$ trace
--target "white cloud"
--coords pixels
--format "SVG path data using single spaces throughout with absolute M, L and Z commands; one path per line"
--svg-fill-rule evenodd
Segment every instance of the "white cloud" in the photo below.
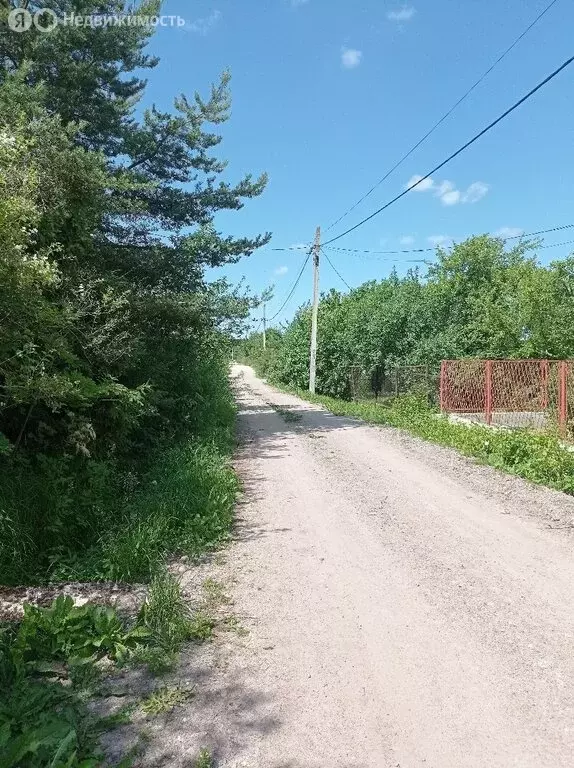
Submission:
M 457 204 L 460 200 L 461 194 L 459 190 L 457 190 L 453 182 L 445 180 L 434 187 L 434 193 L 441 201 L 444 205 L 449 206 Z
M 449 246 L 452 242 L 452 238 L 450 236 L 442 235 L 432 235 L 427 238 L 427 240 L 431 246 L 436 247 L 445 247 Z
M 213 10 L 209 16 L 197 19 L 186 24 L 184 28 L 189 31 L 199 34 L 203 36 L 207 35 L 212 28 L 219 22 L 222 16 L 221 12 L 218 10 Z
M 283 276 L 288 273 L 288 267 L 286 266 L 281 266 L 276 269 L 275 268 L 274 274 L 278 276 Z
M 436 196 L 441 197 L 445 194 L 456 189 L 454 183 L 448 180 L 444 180 L 435 186 L 435 192 Z
M 489 189 L 489 185 L 483 182 L 478 181 L 471 184 L 462 197 L 462 203 L 476 203 L 486 195 Z
M 356 49 L 352 49 L 343 47 L 341 54 L 341 61 L 343 68 L 348 69 L 353 69 L 359 66 L 361 62 L 363 56 L 362 51 Z
M 422 192 L 431 189 L 434 185 L 432 178 L 427 178 L 415 187 L 414 191 Z M 420 175 L 413 175 L 410 179 L 405 186 L 406 190 L 411 188 L 424 177 Z
M 513 238 L 518 237 L 524 233 L 524 231 L 522 228 L 510 227 L 503 227 L 499 229 L 494 233 L 494 237 L 507 238 Z
M 409 236 L 405 236 L 401 237 L 399 241 L 401 245 L 406 246 L 413 245 L 416 239 L 412 236 L 408 235 Z
M 441 200 L 442 204 L 448 206 L 455 205 L 459 202 L 461 198 L 461 194 L 459 190 L 453 190 L 446 193 L 441 196 Z
M 294 7 L 298 7 L 308 3 L 310 1 L 308 0 L 291 0 L 291 6 Z
M 464 192 L 458 189 L 452 181 L 444 180 L 438 183 L 429 178 L 421 182 L 418 186 L 414 187 L 414 185 L 423 178 L 419 175 L 413 175 L 406 185 L 406 189 L 414 188 L 414 191 L 425 191 L 432 190 L 435 197 L 439 198 L 444 206 L 451 206 L 461 203 L 476 203 L 486 195 L 489 189 L 489 185 L 481 181 L 473 182 Z
M 387 18 L 392 21 L 401 22 L 407 22 L 411 20 L 416 13 L 416 9 L 412 6 L 405 5 L 400 8 L 387 12 Z

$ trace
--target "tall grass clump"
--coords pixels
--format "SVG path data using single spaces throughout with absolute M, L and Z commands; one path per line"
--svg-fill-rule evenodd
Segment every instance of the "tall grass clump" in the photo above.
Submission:
M 146 581 L 156 574 L 169 554 L 176 552 L 194 556 L 217 545 L 225 539 L 230 529 L 237 486 L 237 479 L 229 463 L 228 457 L 215 440 L 195 440 L 169 449 L 146 478 L 144 486 L 125 508 L 117 526 L 104 537 L 86 560 L 87 570 L 96 573 L 100 562 L 102 567 L 101 577 L 123 581 Z

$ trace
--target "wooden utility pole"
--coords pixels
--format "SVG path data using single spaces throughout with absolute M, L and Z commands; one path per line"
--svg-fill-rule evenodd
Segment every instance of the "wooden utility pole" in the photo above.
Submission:
M 313 250 L 313 272 L 314 276 L 313 283 L 313 297 L 312 318 L 311 337 L 310 358 L 309 391 L 315 394 L 316 370 L 317 338 L 318 305 L 319 303 L 319 263 L 320 243 L 321 229 L 317 226 Z
M 262 317 L 263 323 L 263 350 L 266 350 L 266 302 L 263 302 L 263 319 Z

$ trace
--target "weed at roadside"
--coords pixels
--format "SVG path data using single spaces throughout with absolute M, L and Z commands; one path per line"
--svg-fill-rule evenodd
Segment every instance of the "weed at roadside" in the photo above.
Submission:
M 211 752 L 205 748 L 201 749 L 197 759 L 194 765 L 194 768 L 214 768 L 214 764 Z
M 68 768 L 94 768 L 103 762 L 97 747 L 99 734 L 125 719 L 126 712 L 112 718 L 95 718 L 88 709 L 87 700 L 95 694 L 101 671 L 94 666 L 97 660 L 107 658 L 111 663 L 123 661 L 135 647 L 148 642 L 149 632 L 141 626 L 126 627 L 112 609 L 89 605 L 75 607 L 71 598 L 61 596 L 48 609 L 26 605 L 21 624 L 3 627 L 0 632 L 0 749 L 2 768 L 60 766 Z
M 168 653 L 173 653 L 179 651 L 184 642 L 191 638 L 192 620 L 191 614 L 181 592 L 180 586 L 174 577 L 165 570 L 153 579 L 145 602 L 140 612 L 140 622 L 146 627 L 153 639 L 156 646 Z
M 227 593 L 223 584 L 211 578 L 207 578 L 203 583 L 203 589 L 205 597 L 205 602 L 208 607 L 217 607 L 223 605 L 228 605 L 231 601 L 231 599 Z
M 176 707 L 182 704 L 195 694 L 192 690 L 175 687 L 170 687 L 166 686 L 155 691 L 146 699 L 142 703 L 140 706 L 144 714 L 153 716 L 170 712 Z
M 233 615 L 228 615 L 230 616 L 225 617 L 222 623 L 222 628 L 226 631 L 231 632 L 235 634 L 239 637 L 245 637 L 249 635 L 249 631 L 242 625 L 237 617 Z

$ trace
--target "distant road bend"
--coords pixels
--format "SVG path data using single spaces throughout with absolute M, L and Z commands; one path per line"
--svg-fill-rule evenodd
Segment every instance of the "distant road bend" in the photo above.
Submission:
M 250 619 L 250 664 L 241 672 L 258 705 L 258 723 L 237 737 L 240 754 L 224 765 L 281 768 L 568 768 L 574 767 L 574 567 L 573 544 L 574 499 L 474 464 L 452 452 L 391 430 L 345 419 L 266 386 L 247 366 L 233 367 L 243 441 L 237 464 L 245 482 L 246 498 L 240 506 L 239 538 L 242 560 L 234 590 L 238 611 Z

